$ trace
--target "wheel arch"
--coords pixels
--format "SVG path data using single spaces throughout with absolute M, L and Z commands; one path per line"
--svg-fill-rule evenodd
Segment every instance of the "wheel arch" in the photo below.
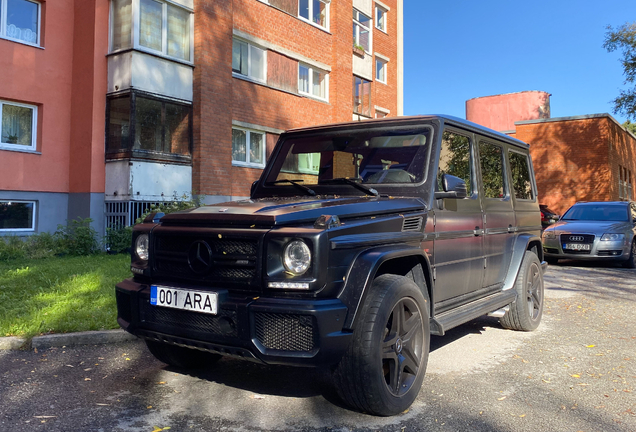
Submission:
M 375 278 L 384 274 L 395 274 L 408 277 L 418 286 L 428 302 L 429 314 L 432 290 L 431 266 L 428 258 L 418 246 L 401 245 L 399 246 L 384 246 L 363 251 L 356 258 L 350 267 L 347 275 L 345 285 L 339 297 L 347 307 L 348 311 L 343 328 L 352 330 L 360 318 L 358 312 L 361 308 Z
M 516 239 L 513 248 L 511 260 L 505 280 L 503 290 L 513 289 L 519 271 L 526 251 L 533 251 L 538 257 L 540 262 L 544 261 L 541 239 L 537 235 L 531 234 L 520 234 Z

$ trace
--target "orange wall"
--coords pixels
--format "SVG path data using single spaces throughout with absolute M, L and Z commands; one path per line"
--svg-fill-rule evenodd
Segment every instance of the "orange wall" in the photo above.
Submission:
M 104 192 L 103 150 L 106 79 L 106 58 L 108 27 L 108 0 L 51 0 L 42 2 L 41 49 L 0 38 L 0 98 L 38 106 L 38 128 L 37 151 L 42 154 L 33 154 L 0 150 L 0 190 L 56 192 L 70 192 L 70 183 L 76 181 L 75 172 L 81 173 L 81 187 L 72 189 L 84 192 Z M 93 84 L 90 92 L 81 94 L 74 102 L 80 106 L 74 112 L 81 112 L 89 107 L 88 126 L 72 121 L 72 95 L 79 80 L 101 80 L 103 88 Z M 103 47 L 95 51 L 86 58 L 87 52 L 83 49 L 79 55 L 74 53 L 77 39 L 89 39 Z M 71 142 L 77 145 L 73 153 L 80 148 L 88 148 L 89 157 L 71 169 Z M 93 24 L 98 19 L 99 26 L 76 32 L 76 24 L 86 19 Z M 72 127 L 87 128 L 91 130 L 81 142 L 74 141 L 77 136 Z M 83 67 L 89 63 L 94 63 L 89 69 Z
M 515 122 L 525 120 L 530 120 L 550 118 L 550 94 L 539 91 L 526 91 L 522 92 L 482 97 L 471 99 L 466 102 L 466 119 L 498 131 L 511 131 L 515 129 Z

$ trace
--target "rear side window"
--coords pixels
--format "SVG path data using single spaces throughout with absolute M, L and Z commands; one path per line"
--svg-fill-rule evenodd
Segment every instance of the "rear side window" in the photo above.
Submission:
M 529 160 L 527 155 L 522 154 L 515 152 L 510 152 L 510 166 L 513 184 L 513 188 L 516 199 L 523 199 L 532 200 L 534 197 L 530 175 Z
M 465 181 L 469 197 L 472 191 L 472 186 L 471 177 L 472 173 L 471 168 L 471 160 L 470 156 L 471 152 L 470 140 L 468 137 L 448 131 L 444 131 L 442 138 L 442 144 L 439 162 L 438 179 L 438 190 L 443 190 L 441 183 L 442 174 L 447 174 L 455 176 Z
M 503 152 L 502 147 L 481 141 L 479 144 L 480 164 L 485 198 L 504 198 L 505 194 L 505 187 L 503 171 Z

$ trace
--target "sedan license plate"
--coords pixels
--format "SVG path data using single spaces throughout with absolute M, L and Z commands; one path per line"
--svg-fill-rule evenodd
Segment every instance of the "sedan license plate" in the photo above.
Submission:
M 591 245 L 589 244 L 580 244 L 574 243 L 576 244 L 566 244 L 564 245 L 564 249 L 577 250 L 589 250 L 591 249 Z
M 218 293 L 214 292 L 205 292 L 172 288 L 173 287 L 156 286 L 151 286 L 150 304 L 152 305 L 199 312 L 211 314 L 217 314 L 218 306 Z

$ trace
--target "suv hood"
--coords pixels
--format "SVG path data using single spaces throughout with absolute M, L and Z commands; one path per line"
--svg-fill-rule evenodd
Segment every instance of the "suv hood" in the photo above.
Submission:
M 169 225 L 204 225 L 213 224 L 269 226 L 304 223 L 312 223 L 322 215 L 335 215 L 342 219 L 349 217 L 359 217 L 376 216 L 386 214 L 405 213 L 425 210 L 426 207 L 422 200 L 411 198 L 375 197 L 340 197 L 332 196 L 319 198 L 313 197 L 272 198 L 226 202 L 170 214 L 161 218 L 161 223 Z

